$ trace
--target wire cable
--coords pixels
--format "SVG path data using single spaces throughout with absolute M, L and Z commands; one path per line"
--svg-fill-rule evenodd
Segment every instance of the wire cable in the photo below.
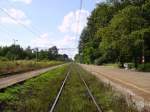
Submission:
M 10 18 L 18 24 L 30 32 L 34 35 L 35 35 L 39 37 L 40 37 L 36 32 L 32 30 L 24 24 L 20 22 L 15 18 L 10 15 L 5 9 L 1 8 L 0 9 L 2 12 L 3 12 Z
M 37 33 L 42 34 L 41 30 L 36 26 L 38 25 L 33 24 L 35 25 L 31 24 L 30 27 L 37 32 Z M 10 8 L 11 7 L 16 7 L 11 3 L 9 3 Z M 27 19 L 28 18 L 32 18 L 30 16 L 26 14 Z

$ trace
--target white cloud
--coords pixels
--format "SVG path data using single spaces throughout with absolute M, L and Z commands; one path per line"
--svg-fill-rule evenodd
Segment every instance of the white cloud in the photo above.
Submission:
M 47 49 L 55 45 L 56 46 L 59 48 L 75 48 L 77 47 L 76 38 L 72 36 L 66 35 L 60 39 L 59 40 L 55 38 L 51 38 L 49 34 L 47 33 L 42 34 L 40 37 L 38 37 L 36 38 L 30 41 L 32 42 L 30 43 L 31 47 L 35 48 L 36 47 L 43 49 Z M 58 52 L 64 54 L 64 53 L 69 55 L 69 56 L 73 58 L 76 53 L 77 53 L 77 49 L 72 49 L 68 50 L 61 50 Z
M 32 2 L 32 0 L 12 0 L 10 1 L 17 2 L 22 2 L 26 4 L 31 4 Z
M 78 50 L 76 49 L 77 48 L 77 44 L 76 39 L 74 36 L 66 35 L 61 39 L 62 40 L 56 41 L 53 43 L 57 46 L 59 47 L 57 48 L 71 48 L 71 49 L 61 50 L 60 49 L 59 53 L 64 54 L 64 53 L 69 55 L 69 57 L 73 58 L 76 53 L 77 55 Z M 75 49 L 72 49 L 72 48 L 76 48 Z
M 79 33 L 77 34 L 81 33 L 82 29 L 86 26 L 87 21 L 87 17 L 91 14 L 89 12 L 85 10 L 80 10 L 82 11 L 78 10 L 74 12 L 73 11 L 69 13 L 65 16 L 64 17 L 61 25 L 58 27 L 59 31 L 64 32 L 62 33 L 66 32 Z M 77 27 L 78 24 L 78 29 Z M 78 23 L 79 21 L 79 25 Z
M 48 48 L 52 46 L 53 46 L 52 41 L 51 41 L 48 33 L 46 33 L 42 34 L 40 37 L 34 38 L 36 39 L 31 40 L 31 46 L 36 47 L 44 48 Z
M 13 8 L 9 9 L 4 9 L 10 16 L 16 20 L 17 21 L 15 21 L 9 17 L 5 15 L 0 16 L 0 23 L 15 24 L 22 23 L 20 24 L 29 25 L 31 24 L 31 21 L 28 19 L 27 18 L 24 12 L 21 10 Z
M 101 2 L 106 2 L 106 0 L 94 0 L 96 4 L 103 3 Z
M 75 39 L 76 38 L 68 35 L 65 35 L 61 40 L 54 42 L 58 47 L 63 48 L 68 48 L 73 47 L 75 43 L 74 44 Z

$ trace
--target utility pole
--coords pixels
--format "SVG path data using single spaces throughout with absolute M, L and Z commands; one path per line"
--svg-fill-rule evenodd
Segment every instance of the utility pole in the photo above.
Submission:
M 15 49 L 17 47 L 15 46 L 17 41 L 19 40 L 13 39 L 13 44 Z M 14 56 L 14 63 L 16 59 L 16 56 Z
M 144 36 L 142 35 L 143 42 L 142 51 L 142 65 L 143 63 L 145 68 L 145 52 L 144 48 L 145 50 L 144 41 Z
M 144 64 L 144 70 L 145 68 L 145 47 L 144 42 L 145 44 L 144 38 L 144 34 L 142 34 L 142 42 L 143 40 L 142 47 L 142 64 Z M 142 18 L 142 13 L 140 11 L 140 15 Z M 140 24 L 140 25 L 142 29 L 142 24 Z M 143 13 L 143 8 L 142 11 Z
M 32 48 L 32 51 L 35 55 L 35 64 L 38 60 L 38 48 L 34 48 L 33 50 Z
M 36 62 L 38 62 L 38 48 L 35 48 L 36 56 Z
M 15 46 L 17 41 L 18 43 L 18 40 L 14 39 L 13 38 L 13 43 Z

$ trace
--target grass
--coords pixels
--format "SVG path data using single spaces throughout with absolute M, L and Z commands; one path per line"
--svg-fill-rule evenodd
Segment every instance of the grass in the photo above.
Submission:
M 128 69 L 133 69 L 134 71 L 134 69 L 138 71 L 143 72 L 150 72 L 150 63 L 140 64 L 138 64 L 137 69 L 135 68 L 135 64 L 133 63 L 125 63 L 128 64 Z M 116 63 L 112 64 L 114 63 L 110 64 L 112 63 L 108 64 L 104 64 L 104 66 L 114 68 L 120 68 L 121 65 Z
M 89 96 L 87 91 L 83 83 L 80 79 L 77 73 L 76 69 L 74 69 L 74 65 L 71 70 L 71 73 L 65 86 L 63 91 L 56 108 L 55 111 L 56 112 L 96 112 L 96 108 Z
M 119 68 L 117 63 L 113 63 L 115 64 L 111 63 L 109 64 L 104 64 L 104 66 L 115 68 Z
M 138 71 L 146 72 L 150 72 L 150 63 L 144 63 L 146 64 L 142 64 L 138 65 Z
M 107 85 L 101 82 L 96 78 L 92 75 L 80 68 L 75 65 L 72 68 L 70 76 L 66 84 L 59 101 L 55 110 L 55 112 L 97 112 L 97 110 L 86 89 L 83 83 L 79 78 L 77 71 L 77 70 L 80 72 L 82 77 L 84 78 L 93 94 L 96 100 L 103 110 L 103 112 L 137 112 L 136 108 L 135 108 L 134 104 L 129 106 L 126 101 L 123 95 L 120 94 L 113 91 L 110 85 Z
M 61 83 L 64 78 L 67 71 L 67 66 L 63 66 L 56 69 L 52 70 L 37 77 L 32 79 L 28 80 L 22 84 L 19 84 L 8 88 L 2 92 L 0 92 L 0 111 L 3 112 L 48 112 L 49 108 L 49 107 L 53 101 L 58 90 L 59 90 Z
M 135 103 L 131 103 L 131 105 L 128 105 L 126 101 L 124 96 L 121 94 L 114 91 L 110 85 L 102 83 L 102 82 L 97 79 L 97 78 L 86 71 L 80 68 L 77 69 L 81 71 L 80 72 L 88 84 L 89 87 L 95 97 L 97 102 L 98 102 L 99 106 L 100 104 L 104 112 L 138 112 L 135 105 L 133 104 Z
M 101 107 L 103 110 L 103 112 L 137 112 L 136 108 L 134 104 L 128 105 L 123 95 L 120 94 L 115 92 L 110 85 L 101 82 L 94 76 L 89 73 L 78 66 L 74 64 L 72 67 L 71 72 L 60 98 L 55 109 L 55 112 L 97 112 L 96 106 L 95 106 L 88 93 L 83 83 L 80 79 L 77 70 L 80 72 L 82 77 L 84 78 L 93 94 L 97 102 Z M 67 68 L 68 67 L 64 66 L 57 69 L 52 70 L 35 78 L 29 80 L 22 84 L 18 85 L 8 88 L 7 89 L 0 93 L 0 110 L 2 110 L 2 112 L 48 112 L 53 103 L 58 91 L 59 91 L 62 81 L 65 77 L 65 75 L 67 71 Z
M 42 61 L 38 62 L 32 61 L 22 60 L 20 61 L 14 61 L 16 62 L 12 61 L 0 61 L 0 74 L 2 74 L 12 72 L 22 72 L 34 70 L 36 69 L 48 67 L 60 64 L 64 63 L 63 62 L 57 61 Z

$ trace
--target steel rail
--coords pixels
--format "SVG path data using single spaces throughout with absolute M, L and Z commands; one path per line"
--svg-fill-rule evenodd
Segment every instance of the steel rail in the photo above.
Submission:
M 48 112 L 54 112 L 54 110 L 58 102 L 60 97 L 65 85 L 69 75 L 70 75 L 71 67 L 67 74 L 64 80 L 63 81 L 63 82 L 59 91 L 55 99 L 55 101 L 54 101 L 52 106 L 51 107 L 50 111 Z M 98 111 L 99 112 L 103 112 L 101 108 L 97 103 L 93 95 L 86 82 L 81 76 L 81 74 L 77 69 L 77 72 L 81 80 L 85 86 L 90 96 Z
M 64 80 L 58 93 L 52 106 L 49 112 L 53 112 L 56 106 L 60 96 L 63 90 L 65 84 L 67 80 L 69 75 L 70 75 L 70 70 L 69 70 Z
M 58 64 L 58 65 L 54 65 L 46 67 L 40 68 L 31 69 L 27 70 L 23 70 L 12 72 L 0 73 L 0 79 L 3 78 L 4 78 L 15 75 L 26 73 L 35 71 L 44 69 L 57 66 L 60 65 L 61 65 L 63 64 Z
M 18 83 L 20 83 L 26 80 L 39 76 L 44 73 L 57 68 L 62 66 L 66 64 L 61 64 L 59 65 L 58 65 L 50 67 L 37 70 L 27 72 L 13 75 L 4 77 L 0 77 L 0 90 L 4 89 L 10 86 L 12 86 Z
M 90 96 L 93 101 L 93 102 L 95 105 L 98 111 L 99 112 L 103 112 L 102 109 L 98 104 L 95 99 L 93 95 L 86 82 L 82 77 L 80 72 L 77 70 L 80 78 L 84 84 Z

